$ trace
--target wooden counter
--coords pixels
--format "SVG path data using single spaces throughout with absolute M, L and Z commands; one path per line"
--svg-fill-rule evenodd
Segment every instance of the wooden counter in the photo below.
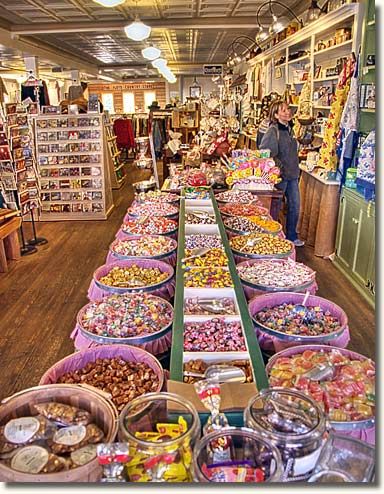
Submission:
M 301 178 L 299 182 L 300 196 L 300 212 L 297 230 L 300 238 L 305 241 L 307 245 L 314 247 L 314 255 L 321 257 L 328 257 L 335 252 L 335 243 L 338 217 L 339 201 L 339 190 L 340 184 L 335 180 L 326 180 L 315 175 L 302 168 Z

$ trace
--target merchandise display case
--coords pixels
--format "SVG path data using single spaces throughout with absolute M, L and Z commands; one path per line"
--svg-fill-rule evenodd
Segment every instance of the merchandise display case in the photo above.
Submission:
M 106 219 L 113 207 L 109 168 L 105 165 L 104 154 L 102 115 L 42 115 L 35 118 L 35 128 L 37 161 L 41 187 L 41 209 L 40 220 L 63 220 Z
M 113 128 L 113 124 L 105 121 L 103 126 L 104 128 L 104 140 L 105 160 L 108 164 L 109 169 L 110 173 L 111 183 L 112 189 L 120 189 L 125 182 L 126 176 L 125 163 L 121 159 L 121 152 L 117 147 L 117 138 L 114 132 Z

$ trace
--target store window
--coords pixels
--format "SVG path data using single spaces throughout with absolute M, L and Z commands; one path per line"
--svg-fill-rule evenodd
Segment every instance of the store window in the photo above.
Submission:
M 144 111 L 149 111 L 148 107 L 152 104 L 153 101 L 156 101 L 156 93 L 153 91 L 145 91 L 144 94 Z
M 103 93 L 102 96 L 102 102 L 104 111 L 109 111 L 109 113 L 114 113 L 114 107 L 113 94 L 111 93 Z
M 135 100 L 134 93 L 128 92 L 123 92 L 123 112 L 126 113 L 135 113 Z

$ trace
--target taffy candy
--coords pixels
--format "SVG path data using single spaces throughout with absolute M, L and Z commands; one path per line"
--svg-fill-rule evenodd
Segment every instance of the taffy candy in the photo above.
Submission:
M 173 220 L 164 217 L 158 216 L 151 217 L 140 217 L 136 219 L 129 220 L 124 222 L 122 226 L 122 230 L 126 233 L 131 234 L 138 234 L 142 235 L 147 234 L 165 234 L 170 233 L 176 231 L 177 227 L 177 222 Z

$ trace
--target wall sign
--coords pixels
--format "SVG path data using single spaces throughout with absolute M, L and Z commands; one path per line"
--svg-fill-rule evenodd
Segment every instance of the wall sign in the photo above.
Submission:
M 203 71 L 204 75 L 222 75 L 223 73 L 223 66 L 222 64 L 218 64 L 216 65 L 204 65 L 203 67 Z

